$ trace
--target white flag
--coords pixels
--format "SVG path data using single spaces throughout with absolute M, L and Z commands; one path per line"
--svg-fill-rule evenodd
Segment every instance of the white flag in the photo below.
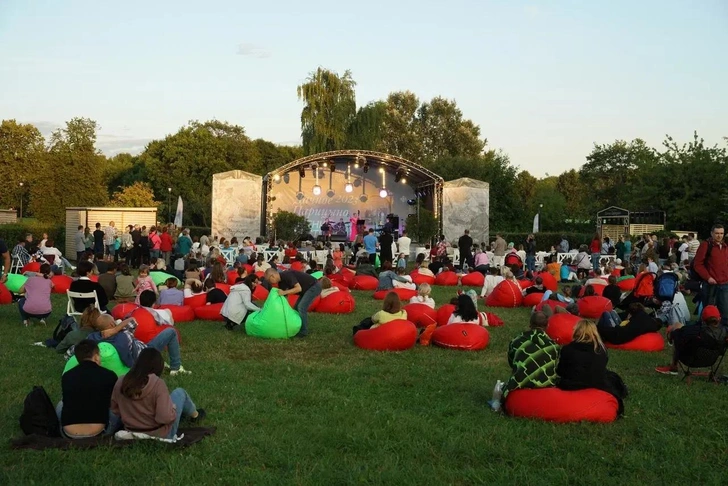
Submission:
M 534 233 L 534 234 L 539 232 L 539 223 L 540 225 L 539 218 L 539 214 L 537 213 L 534 218 L 533 222 L 533 226 L 532 233 Z
M 182 227 L 183 221 L 183 202 L 181 196 L 179 196 L 178 201 L 174 222 L 175 226 L 180 227 Z

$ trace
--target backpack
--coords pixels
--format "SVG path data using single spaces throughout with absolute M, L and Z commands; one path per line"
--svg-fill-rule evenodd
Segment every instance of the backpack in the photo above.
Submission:
M 663 273 L 654 280 L 654 297 L 662 301 L 673 301 L 675 295 L 679 289 L 679 279 L 677 275 L 673 273 Z
M 53 332 L 53 339 L 59 344 L 70 332 L 78 329 L 78 326 L 74 318 L 66 314 L 62 319 L 60 319 L 58 324 Z
M 523 263 L 520 257 L 515 253 L 510 253 L 505 257 L 504 262 L 505 266 L 506 266 L 516 265 L 520 267 L 524 264 Z
M 60 437 L 60 424 L 54 407 L 49 396 L 42 386 L 34 386 L 32 390 L 26 397 L 24 401 L 24 408 L 19 420 L 21 428 L 26 435 L 36 434 L 51 437 Z
M 694 264 L 695 266 L 695 257 L 690 263 L 689 268 L 689 279 L 691 280 L 702 281 L 702 279 L 695 269 Z M 706 240 L 707 246 L 707 250 L 703 261 L 706 266 L 708 261 L 709 261 L 713 246 L 712 240 Z

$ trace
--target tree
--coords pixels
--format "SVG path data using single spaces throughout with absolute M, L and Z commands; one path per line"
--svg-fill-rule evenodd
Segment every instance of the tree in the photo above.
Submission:
M 119 207 L 158 207 L 159 203 L 155 201 L 153 192 L 151 186 L 144 182 L 136 182 L 131 185 L 123 188 L 119 191 L 114 193 L 110 201 L 110 206 Z
M 347 131 L 356 113 L 355 90 L 355 83 L 349 70 L 345 71 L 342 77 L 332 71 L 319 67 L 315 72 L 311 72 L 306 82 L 297 87 L 298 98 L 305 103 L 301 115 L 301 122 L 303 146 L 306 155 L 326 151 L 343 149 L 347 140 Z
M 383 101 L 375 101 L 363 107 L 359 108 L 348 129 L 347 134 L 347 148 L 364 150 L 377 151 L 382 150 L 382 133 L 384 129 L 384 121 L 386 114 L 387 104 Z
M 417 162 L 421 161 L 424 150 L 418 129 L 416 116 L 419 105 L 419 100 L 415 94 L 409 91 L 391 93 L 387 98 L 383 120 L 381 147 L 382 151 Z
M 311 229 L 310 222 L 304 217 L 291 212 L 285 211 L 279 209 L 275 214 L 273 218 L 273 227 L 275 236 L 277 240 L 292 241 L 298 240 L 301 235 L 310 233 Z
M 584 205 L 584 200 L 587 194 L 579 174 L 576 170 L 572 169 L 559 175 L 557 179 L 556 188 L 560 194 L 564 197 L 566 203 L 565 210 L 566 218 L 575 221 L 590 220 L 595 216 L 586 212 Z
M 37 168 L 41 164 L 44 157 L 44 138 L 36 127 L 30 124 L 21 124 L 13 120 L 3 120 L 0 124 L 0 174 L 2 174 L 2 190 L 0 190 L 0 208 L 17 207 L 20 203 L 21 196 L 25 201 L 30 183 L 34 180 L 35 172 L 32 168 Z M 22 188 L 19 183 L 23 183 Z
M 432 212 L 424 208 L 419 208 L 419 214 L 409 214 L 406 220 L 406 229 L 409 235 L 413 237 L 418 242 L 422 244 L 429 243 L 433 238 L 439 234 L 439 223 Z
M 533 213 L 535 201 L 534 200 L 537 179 L 527 171 L 522 171 L 517 174 L 514 188 L 521 205 L 525 208 L 529 214 Z
M 482 154 L 486 142 L 480 139 L 480 128 L 470 120 L 464 120 L 461 112 L 454 100 L 450 100 L 440 97 L 435 97 L 428 103 L 423 103 L 417 111 L 418 130 L 422 145 L 424 162 L 433 162 L 439 158 L 446 156 L 475 157 Z
M 534 188 L 532 204 L 530 208 L 530 214 L 540 213 L 540 231 L 562 231 L 565 229 L 566 211 L 566 199 L 557 189 L 558 177 L 548 177 L 537 181 Z
M 292 146 L 278 145 L 263 139 L 257 139 L 253 141 L 253 146 L 257 153 L 254 160 L 251 160 L 245 171 L 253 173 L 263 175 L 288 163 L 299 158 L 303 157 L 303 149 L 299 146 Z

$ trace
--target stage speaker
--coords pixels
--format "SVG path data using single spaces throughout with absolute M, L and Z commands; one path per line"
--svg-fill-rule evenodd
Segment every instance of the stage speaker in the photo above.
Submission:
M 394 231 L 399 229 L 399 219 L 398 215 L 390 214 L 386 216 L 389 220 Z
M 348 241 L 348 235 L 342 234 L 332 234 L 330 238 L 331 243 L 332 242 L 347 243 Z

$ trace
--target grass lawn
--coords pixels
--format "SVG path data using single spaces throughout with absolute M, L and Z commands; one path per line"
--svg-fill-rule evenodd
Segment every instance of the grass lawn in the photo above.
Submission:
M 222 323 L 198 322 L 178 324 L 183 338 L 182 362 L 194 374 L 175 378 L 164 375 L 170 389 L 183 386 L 209 415 L 206 424 L 217 426 L 217 434 L 185 450 L 167 449 L 164 445 L 143 443 L 130 448 L 81 451 L 10 451 L 8 441 L 21 433 L 18 423 L 24 397 L 34 385 L 43 385 L 56 402 L 60 396 L 60 377 L 65 361 L 52 350 L 29 345 L 49 337 L 65 306 L 65 296 L 54 296 L 54 311 L 46 327 L 23 328 L 15 306 L 0 306 L 0 485 L 54 484 L 354 484 L 676 484 L 728 484 L 727 387 L 698 380 L 688 386 L 677 378 L 657 375 L 653 366 L 668 363 L 670 350 L 660 353 L 610 352 L 610 367 L 622 375 L 630 390 L 625 417 L 610 425 L 577 424 L 559 425 L 504 417 L 489 410 L 486 404 L 496 380 L 508 378 L 507 343 L 527 325 L 528 310 L 490 309 L 506 321 L 505 327 L 491 329 L 490 347 L 480 352 L 462 352 L 422 346 L 402 353 L 380 353 L 356 349 L 351 342 L 351 326 L 380 307 L 367 292 L 356 292 L 357 312 L 346 316 L 311 314 L 309 338 L 269 342 L 224 330 Z M 438 304 L 448 302 L 455 288 L 439 288 L 433 293 Z

